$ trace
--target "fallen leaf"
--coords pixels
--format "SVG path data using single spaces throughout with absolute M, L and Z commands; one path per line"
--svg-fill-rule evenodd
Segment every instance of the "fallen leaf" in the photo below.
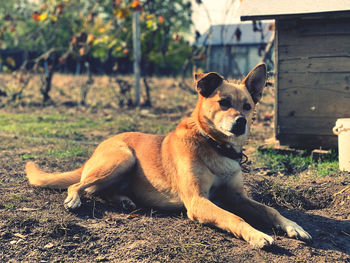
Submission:
M 139 215 L 139 214 L 131 214 L 126 218 L 131 219 L 135 218 L 140 216 Z

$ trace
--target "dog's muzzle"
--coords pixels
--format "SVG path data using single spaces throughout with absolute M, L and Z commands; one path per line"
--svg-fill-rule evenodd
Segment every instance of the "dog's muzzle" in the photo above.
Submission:
M 234 123 L 233 124 L 231 129 L 230 132 L 237 136 L 243 135 L 246 131 L 246 125 L 247 121 L 245 117 L 241 116 L 240 116 L 236 118 Z

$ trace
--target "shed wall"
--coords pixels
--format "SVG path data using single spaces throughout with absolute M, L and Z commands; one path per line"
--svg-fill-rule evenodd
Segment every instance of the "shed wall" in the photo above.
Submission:
M 296 147 L 319 148 L 317 147 L 332 148 L 337 148 L 337 137 L 332 134 L 332 129 L 337 118 L 350 118 L 350 19 L 332 19 L 324 20 L 304 19 L 292 20 L 278 20 L 276 29 L 276 53 L 277 69 L 276 117 L 276 134 L 281 143 Z
M 248 74 L 252 68 L 253 68 L 260 62 L 261 58 L 259 55 L 259 45 L 233 45 L 223 46 L 218 45 L 210 47 L 210 58 L 208 67 L 208 71 L 214 71 L 219 73 L 226 77 L 237 78 L 241 78 Z

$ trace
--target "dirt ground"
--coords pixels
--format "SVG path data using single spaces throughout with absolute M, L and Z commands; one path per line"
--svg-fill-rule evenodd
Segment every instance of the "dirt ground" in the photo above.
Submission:
M 29 186 L 25 178 L 24 169 L 27 154 L 36 153 L 34 161 L 47 171 L 71 170 L 82 165 L 88 157 L 79 155 L 66 158 L 59 158 L 44 154 L 50 149 L 69 144 L 69 140 L 61 142 L 8 132 L 0 131 L 0 262 L 350 262 L 350 191 L 339 192 L 350 184 L 350 177 L 348 173 L 338 173 L 323 177 L 307 174 L 301 174 L 297 176 L 268 174 L 264 167 L 259 167 L 254 158 L 254 149 L 272 136 L 273 120 L 271 116 L 273 99 L 271 93 L 266 93 L 259 111 L 246 152 L 250 160 L 245 166 L 250 171 L 244 173 L 246 189 L 254 199 L 277 208 L 283 215 L 297 222 L 313 236 L 313 242 L 309 244 L 297 240 L 289 239 L 275 229 L 259 228 L 274 237 L 276 244 L 269 248 L 261 250 L 252 248 L 245 242 L 217 228 L 191 221 L 187 217 L 185 212 L 169 213 L 141 208 L 131 212 L 125 212 L 95 196 L 84 195 L 82 199 L 83 206 L 74 212 L 67 212 L 62 205 L 67 192 L 58 190 L 42 189 Z M 138 120 L 162 123 L 172 127 L 193 108 L 195 98 L 184 91 L 169 84 L 169 80 L 151 80 L 154 108 L 137 110 L 120 109 L 105 100 L 97 101 L 100 95 L 90 95 L 89 106 L 83 107 L 73 107 L 67 102 L 76 99 L 80 91 L 71 86 L 66 89 L 61 87 L 54 95 L 56 105 L 44 107 L 28 102 L 24 106 L 18 104 L 0 108 L 0 114 L 18 113 L 39 116 L 47 114 L 56 114 L 78 118 L 82 116 L 92 119 L 106 118 L 112 122 L 120 115 L 130 115 Z M 83 133 L 82 143 L 89 142 L 84 145 L 90 155 L 96 143 L 121 130 L 116 126 L 115 129 L 97 130 L 89 129 Z M 271 182 L 287 185 L 293 192 L 292 200 L 281 202 L 271 187 Z M 141 125 L 135 128 L 144 131 L 148 128 Z M 36 98 L 29 95 L 32 103 Z

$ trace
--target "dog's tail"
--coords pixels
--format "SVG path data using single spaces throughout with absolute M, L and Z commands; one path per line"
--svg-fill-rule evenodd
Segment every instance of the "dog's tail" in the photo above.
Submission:
M 53 188 L 63 189 L 67 188 L 71 185 L 80 181 L 81 176 L 82 172 L 84 166 L 78 169 L 72 171 L 61 173 L 47 173 L 43 171 L 33 162 L 28 162 L 26 165 L 26 174 L 30 184 L 36 186 L 42 187 Z

